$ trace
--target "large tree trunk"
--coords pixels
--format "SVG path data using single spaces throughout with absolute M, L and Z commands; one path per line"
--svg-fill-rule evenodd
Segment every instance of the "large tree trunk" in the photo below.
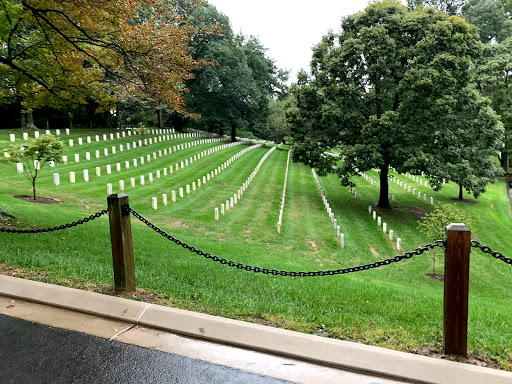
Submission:
M 463 189 L 462 185 L 459 185 L 459 194 L 458 198 L 459 200 L 463 200 Z
M 27 127 L 27 119 L 26 110 L 22 110 L 21 113 L 21 127 L 22 129 L 26 129 Z
M 231 128 L 231 138 L 232 142 L 236 142 L 237 141 L 236 138 L 236 127 L 237 127 L 236 123 L 232 123 L 231 126 L 232 130 Z
M 33 111 L 32 109 L 28 109 L 26 112 L 26 118 L 27 128 L 31 129 L 35 129 L 37 128 L 34 123 L 33 116 Z
M 157 111 L 158 121 L 158 125 L 159 129 L 163 129 L 163 124 L 164 126 L 163 119 L 163 113 L 162 109 L 158 109 Z
M 387 165 L 380 167 L 380 191 L 379 198 L 378 207 L 384 209 L 390 209 L 392 208 L 389 202 L 389 192 L 388 175 L 389 169 Z

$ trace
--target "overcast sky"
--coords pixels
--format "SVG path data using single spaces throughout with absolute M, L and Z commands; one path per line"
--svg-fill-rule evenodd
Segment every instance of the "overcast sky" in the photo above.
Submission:
M 258 37 L 263 46 L 268 49 L 267 56 L 275 61 L 279 68 L 291 70 L 291 80 L 295 81 L 297 72 L 302 68 L 308 70 L 311 57 L 311 48 L 319 42 L 329 29 L 339 32 L 342 17 L 363 10 L 367 4 L 369 0 L 239 0 L 208 0 L 209 4 L 214 5 L 218 10 L 229 17 L 234 33 L 241 32 L 245 35 L 252 35 Z

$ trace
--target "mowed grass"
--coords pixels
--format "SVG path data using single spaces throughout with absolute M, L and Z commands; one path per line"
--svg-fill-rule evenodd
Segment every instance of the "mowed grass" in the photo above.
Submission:
M 132 208 L 177 238 L 195 247 L 228 260 L 269 269 L 301 271 L 327 270 L 358 265 L 388 258 L 433 241 L 418 231 L 417 220 L 433 207 L 391 182 L 389 191 L 397 197 L 392 211 L 378 211 L 382 218 L 403 242 L 400 252 L 368 214 L 368 205 L 375 207 L 379 192 L 361 177 L 355 180 L 360 197 L 356 200 L 335 176 L 321 177 L 321 184 L 345 236 L 345 248 L 341 249 L 335 232 L 324 208 L 310 169 L 300 164 L 290 163 L 282 230 L 280 235 L 276 229 L 286 166 L 287 147 L 280 148 L 271 154 L 237 206 L 215 222 L 214 209 L 231 197 L 249 176 L 270 147 L 262 147 L 248 152 L 207 184 L 175 203 L 170 203 L 170 191 L 192 183 L 221 164 L 230 156 L 244 149 L 242 145 L 220 151 L 161 179 L 148 184 L 147 175 L 221 143 L 208 144 L 177 152 L 128 170 L 115 171 L 115 163 L 142 156 L 182 142 L 198 140 L 190 138 L 174 140 L 103 157 L 104 142 L 88 144 L 94 158 L 94 149 L 101 149 L 101 158 L 75 164 L 70 157 L 79 150 L 85 160 L 85 146 L 68 149 L 71 164 L 43 169 L 39 182 L 39 196 L 58 198 L 64 203 L 52 205 L 33 204 L 14 198 L 14 194 L 30 194 L 30 184 L 9 167 L 0 164 L 0 209 L 14 217 L 13 222 L 20 228 L 43 228 L 73 221 L 106 208 L 106 183 L 112 183 L 116 192 L 119 179 L 124 179 Z M 432 270 L 432 252 L 381 268 L 347 275 L 299 278 L 256 274 L 215 263 L 172 243 L 132 217 L 137 287 L 163 296 L 163 304 L 325 336 L 357 341 L 405 351 L 416 351 L 423 347 L 440 352 L 442 339 L 443 283 L 426 277 Z M 0 262 L 4 266 L 39 272 L 39 278 L 52 283 L 84 285 L 89 281 L 99 285 L 112 285 L 112 266 L 107 216 L 84 225 L 62 231 L 39 234 L 0 234 Z M 512 334 L 507 330 L 512 322 L 512 292 L 508 288 L 512 273 L 512 267 L 474 249 L 471 258 L 469 333 L 469 353 L 496 360 L 505 369 L 512 369 Z M 476 204 L 451 201 L 458 191 L 457 186 L 450 184 L 436 193 L 404 177 L 394 175 L 435 199 L 435 203 L 453 203 L 465 210 L 475 223 L 473 238 L 509 256 L 512 221 L 504 181 L 491 186 Z M 92 177 L 89 183 L 82 182 L 81 171 L 87 167 Z M 66 172 L 77 171 L 77 184 L 68 183 Z M 53 186 L 52 172 L 61 172 L 61 186 Z M 442 273 L 442 251 L 437 250 L 437 273 Z M 159 198 L 159 210 L 150 209 L 153 195 Z M 169 206 L 161 206 L 161 193 L 169 194 Z M 113 165 L 113 174 L 108 176 L 103 172 L 107 163 Z M 73 136 L 85 138 L 88 131 L 73 130 Z M 137 188 L 129 188 L 129 177 L 137 177 Z M 9 131 L 0 133 L 0 145 L 7 141 Z M 102 177 L 94 176 L 94 166 L 102 166 Z M 146 186 L 139 186 L 139 174 L 146 174 Z M 376 180 L 377 173 L 368 172 Z

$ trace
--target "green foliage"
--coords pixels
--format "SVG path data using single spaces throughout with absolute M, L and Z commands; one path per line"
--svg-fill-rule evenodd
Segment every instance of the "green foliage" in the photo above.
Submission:
M 210 22 L 210 28 L 216 25 L 224 31 L 213 38 L 204 37 L 196 40 L 193 50 L 196 60 L 207 60 L 216 64 L 195 71 L 195 79 L 188 82 L 189 92 L 186 98 L 189 111 L 201 116 L 200 120 L 193 122 L 193 126 L 205 130 L 222 132 L 231 128 L 234 137 L 237 127 L 253 132 L 257 136 L 263 136 L 267 117 L 269 113 L 269 101 L 284 92 L 284 83 L 287 78 L 287 74 L 278 70 L 273 61 L 266 56 L 266 50 L 255 37 L 246 37 L 242 35 L 234 35 L 230 27 L 228 18 L 219 12 L 212 5 L 204 8 L 198 8 L 196 13 L 191 15 L 191 22 L 200 29 L 206 28 Z
M 499 42 L 510 36 L 510 32 L 512 28 L 512 22 L 504 7 L 503 1 L 499 0 L 469 0 L 462 9 L 462 15 L 469 23 L 476 25 L 479 29 L 479 35 L 483 43 Z
M 446 227 L 452 223 L 464 223 L 468 228 L 472 228 L 474 225 L 471 219 L 461 210 L 453 204 L 442 204 L 437 206 L 436 206 L 434 210 L 426 214 L 421 221 L 418 221 L 418 226 L 421 231 L 426 234 L 431 241 L 443 239 L 446 235 Z M 433 269 L 433 274 L 436 274 L 436 253 L 435 249 L 432 253 Z
M 316 168 L 320 175 L 335 172 L 340 176 L 343 185 L 351 185 L 350 178 L 362 171 L 378 168 L 380 172 L 380 187 L 379 208 L 390 208 L 388 193 L 388 173 L 390 167 L 416 174 L 423 172 L 436 177 L 437 165 L 445 160 L 437 149 L 447 143 L 437 138 L 454 136 L 451 124 L 447 123 L 450 116 L 462 117 L 470 109 L 476 114 L 480 107 L 484 108 L 483 116 L 486 128 L 500 132 L 491 111 L 485 108 L 485 101 L 479 98 L 471 102 L 479 104 L 466 109 L 464 102 L 456 102 L 460 96 L 472 91 L 462 91 L 469 85 L 472 62 L 481 55 L 481 47 L 475 27 L 458 17 L 449 17 L 442 12 L 429 8 L 408 12 L 406 7 L 395 1 L 384 1 L 370 4 L 363 12 L 343 18 L 341 34 L 330 33 L 314 48 L 310 76 L 302 73 L 292 91 L 296 101 L 296 108 L 289 109 L 289 120 L 294 138 L 294 159 Z M 343 162 L 340 166 L 337 159 L 324 153 L 335 147 L 341 148 Z M 462 129 L 465 124 L 474 124 L 464 118 L 459 123 Z M 494 131 L 489 136 L 497 137 Z
M 433 241 L 443 239 L 446 234 L 446 226 L 452 223 L 464 223 L 470 230 L 474 225 L 473 221 L 469 218 L 465 212 L 460 209 L 454 204 L 440 204 L 435 207 L 434 210 L 424 216 L 418 223 L 418 228 Z
M 24 167 L 23 172 L 24 176 L 31 181 L 33 189 L 33 199 L 36 200 L 36 181 L 40 171 L 48 161 L 60 162 L 64 151 L 64 145 L 62 141 L 51 135 L 43 135 L 36 139 L 32 139 L 25 144 L 12 145 L 4 150 L 8 155 L 8 157 L 0 158 L 0 162 L 8 163 L 15 168 L 17 163 L 22 163 Z

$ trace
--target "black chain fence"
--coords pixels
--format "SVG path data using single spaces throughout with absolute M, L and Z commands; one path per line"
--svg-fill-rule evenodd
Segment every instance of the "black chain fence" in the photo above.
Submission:
M 210 260 L 235 268 L 258 273 L 296 277 L 307 277 L 335 275 L 351 273 L 376 268 L 387 265 L 417 256 L 429 251 L 437 247 L 444 248 L 446 245 L 446 240 L 438 240 L 434 243 L 430 243 L 409 252 L 376 262 L 352 267 L 329 270 L 310 271 L 306 272 L 302 271 L 292 271 L 280 270 L 256 267 L 228 260 L 201 250 L 194 247 L 174 237 L 153 224 L 138 213 L 129 206 L 123 206 L 122 209 L 124 214 L 130 213 L 135 217 L 159 234 L 178 245 Z M 22 229 L 0 228 L 0 232 L 22 234 L 43 233 L 61 230 L 87 223 L 108 213 L 107 209 L 103 210 L 77 221 L 49 228 L 37 229 Z M 496 259 L 512 265 L 512 258 L 506 257 L 499 252 L 493 251 L 490 247 L 483 245 L 472 239 L 471 246 L 475 248 L 479 248 L 483 253 L 492 255 Z
M 35 229 L 23 230 L 8 228 L 0 228 L 0 232 L 11 233 L 25 234 L 30 233 L 43 233 L 61 230 L 77 226 L 91 221 L 109 212 L 107 209 L 101 211 L 84 218 L 74 222 L 53 227 L 49 228 L 39 229 Z
M 203 251 L 177 239 L 153 224 L 131 208 L 128 208 L 133 215 L 143 223 L 164 237 L 190 251 L 216 262 L 235 268 L 253 272 L 267 274 L 283 276 L 300 277 L 309 277 L 333 275 L 337 275 L 351 273 L 376 268 L 396 262 L 404 260 L 423 253 L 438 247 L 445 248 L 445 240 L 439 240 L 434 243 L 425 245 L 424 247 L 420 247 L 410 252 L 406 252 L 402 255 L 398 255 L 394 257 L 368 264 L 352 267 L 330 270 L 308 271 L 310 272 L 298 271 L 292 271 L 280 270 L 256 267 L 228 260 Z
M 505 256 L 498 252 L 494 251 L 487 246 L 483 245 L 482 245 L 478 242 L 474 240 L 471 241 L 471 246 L 475 248 L 479 248 L 483 252 L 486 254 L 490 254 L 495 258 L 504 262 L 510 265 L 512 265 L 512 258 L 505 257 Z

